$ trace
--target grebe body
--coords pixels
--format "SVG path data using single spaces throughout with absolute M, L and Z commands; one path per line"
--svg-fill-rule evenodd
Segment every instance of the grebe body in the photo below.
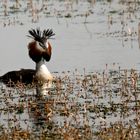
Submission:
M 19 83 L 22 83 L 26 85 L 31 84 L 33 83 L 35 79 L 35 75 L 36 71 L 33 69 L 20 69 L 22 70 L 18 70 L 10 71 L 5 74 L 1 76 L 0 77 L 0 82 L 2 82 L 8 86 L 12 86 L 11 87 L 15 86 Z
M 18 71 L 11 71 L 7 73 L 0 77 L 0 82 L 2 82 L 8 85 L 10 83 L 8 82 L 13 82 L 13 86 L 17 83 L 19 82 L 27 84 L 30 84 L 34 82 L 37 84 L 37 88 L 38 88 L 40 93 L 43 90 L 44 93 L 44 89 L 49 88 L 51 87 L 53 79 L 53 77 L 51 73 L 48 69 L 45 63 L 45 61 L 50 61 L 52 53 L 52 49 L 51 45 L 48 41 L 51 37 L 55 35 L 52 30 L 53 29 L 48 29 L 41 32 L 40 29 L 33 29 L 29 30 L 29 38 L 30 36 L 33 40 L 28 44 L 28 53 L 30 58 L 34 61 L 36 65 L 35 70 L 29 69 L 22 69 Z
M 53 30 L 45 30 L 42 32 L 38 29 L 34 30 L 34 29 L 30 30 L 29 29 L 29 33 L 33 39 L 33 41 L 28 44 L 29 56 L 36 64 L 36 72 L 35 77 L 37 81 L 38 86 L 37 86 L 39 93 L 46 94 L 46 89 L 51 87 L 53 79 L 53 77 L 49 70 L 48 69 L 45 63 L 45 61 L 50 61 L 52 53 L 52 49 L 51 45 L 48 41 L 48 40 L 51 36 L 56 35 L 51 31 Z

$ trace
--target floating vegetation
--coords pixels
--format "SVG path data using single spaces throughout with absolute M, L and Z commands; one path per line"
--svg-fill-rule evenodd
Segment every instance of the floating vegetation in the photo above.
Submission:
M 108 14 L 118 19 L 118 22 L 123 22 L 119 20 L 119 18 L 120 14 L 124 20 L 122 21 L 127 23 L 128 20 L 133 20 L 138 19 L 140 18 L 138 14 L 140 9 L 139 8 L 139 2 L 135 0 L 131 1 L 127 1 L 119 0 L 115 2 L 110 0 L 97 1 L 95 0 L 68 0 L 70 1 L 62 0 L 54 0 L 56 1 L 48 0 L 44 0 L 40 1 L 36 0 L 14 0 L 16 1 L 11 0 L 7 1 L 8 0 L 3 0 L 0 5 L 0 12 L 1 26 L 6 26 L 13 25 L 13 21 L 17 26 L 17 24 L 21 25 L 28 24 L 26 21 L 35 22 L 33 23 L 39 22 L 40 19 L 44 17 L 47 18 L 51 17 L 58 18 L 71 18 L 71 19 L 75 18 L 74 22 L 78 16 L 82 17 L 91 16 L 89 19 L 94 19 L 95 17 L 102 16 L 102 14 L 106 17 L 108 17 Z
M 114 10 L 113 10 L 108 12 L 111 14 L 114 14 L 118 12 Z
M 82 73 L 82 74 L 76 70 L 72 72 L 55 73 L 56 79 L 53 85 L 53 88 L 48 90 L 49 95 L 44 98 L 40 97 L 36 95 L 36 89 L 23 86 L 16 87 L 7 87 L 1 83 L 0 94 L 0 112 L 1 116 L 0 131 L 0 138 L 9 139 L 36 139 L 40 140 L 43 139 L 78 140 L 105 139 L 103 140 L 116 139 L 137 139 L 140 134 L 139 126 L 140 126 L 139 120 L 140 116 L 140 73 L 137 71 L 132 69 L 130 70 L 122 70 L 119 68 L 110 70 L 106 69 L 102 72 Z
M 92 38 L 94 34 L 101 38 L 106 37 L 112 37 L 121 41 L 124 47 L 125 43 L 130 41 L 132 47 L 133 41 L 138 40 L 138 25 L 140 17 L 139 14 L 140 10 L 139 6 L 139 2 L 135 0 L 126 1 L 122 0 L 115 1 L 107 0 L 101 0 L 103 1 L 97 0 L 98 1 L 92 0 L 71 0 L 67 1 L 63 0 L 54 0 L 56 1 L 48 0 L 39 1 L 37 0 L 27 0 L 29 1 L 22 0 L 18 0 L 14 1 L 12 0 L 8 1 L 6 0 L 1 3 L 0 8 L 0 26 L 3 27 L 21 25 L 27 25 L 31 22 L 34 23 L 38 23 L 44 21 L 44 23 L 49 21 L 46 18 L 53 19 L 53 22 L 60 24 L 62 23 L 69 27 L 69 24 L 79 24 L 79 25 L 83 24 L 88 34 Z M 93 24 L 92 29 L 90 24 Z

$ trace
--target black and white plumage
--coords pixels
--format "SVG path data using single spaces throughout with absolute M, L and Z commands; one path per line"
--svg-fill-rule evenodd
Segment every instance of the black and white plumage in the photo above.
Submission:
M 48 38 L 49 40 L 52 36 L 56 35 L 54 34 L 52 29 L 46 29 L 48 30 L 45 29 L 42 33 L 38 27 L 36 30 L 34 29 L 29 30 L 29 34 L 31 34 L 27 36 L 30 37 L 34 39 L 36 41 L 41 42 L 39 43 L 44 43 Z

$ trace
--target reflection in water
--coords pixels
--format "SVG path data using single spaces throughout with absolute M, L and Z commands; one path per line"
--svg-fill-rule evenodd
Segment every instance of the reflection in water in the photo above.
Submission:
M 45 131 L 51 130 L 53 126 L 52 115 L 53 99 L 52 101 L 49 97 L 48 99 L 42 98 L 42 96 L 35 96 L 32 100 L 31 108 L 30 108 L 29 112 L 29 116 L 32 121 L 33 119 L 32 123 L 32 127 L 33 131 L 37 131 L 35 132 L 41 133 L 42 130 Z
M 88 28 L 85 22 L 84 25 L 84 26 L 86 30 L 89 35 L 90 39 L 92 39 L 92 35 L 93 37 L 92 33 Z
M 140 47 L 140 22 L 138 25 L 138 37 L 139 49 Z

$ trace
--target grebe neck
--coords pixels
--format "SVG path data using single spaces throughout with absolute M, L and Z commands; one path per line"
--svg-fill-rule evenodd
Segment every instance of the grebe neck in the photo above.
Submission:
M 38 83 L 37 88 L 37 93 L 40 94 L 44 95 L 48 95 L 48 88 L 51 88 L 52 87 L 52 83 L 53 77 L 52 75 L 45 64 L 45 61 L 43 60 L 39 61 L 41 62 L 36 63 L 36 78 Z M 41 82 L 41 86 L 40 84 Z
M 36 72 L 40 70 L 39 69 L 41 68 L 41 66 L 45 65 L 45 60 L 43 58 L 42 60 L 36 63 Z
M 49 80 L 50 81 L 51 80 L 52 82 L 53 77 L 45 64 L 45 60 L 42 59 L 42 60 L 37 63 L 36 64 L 36 77 L 38 81 L 41 81 L 45 83 Z

